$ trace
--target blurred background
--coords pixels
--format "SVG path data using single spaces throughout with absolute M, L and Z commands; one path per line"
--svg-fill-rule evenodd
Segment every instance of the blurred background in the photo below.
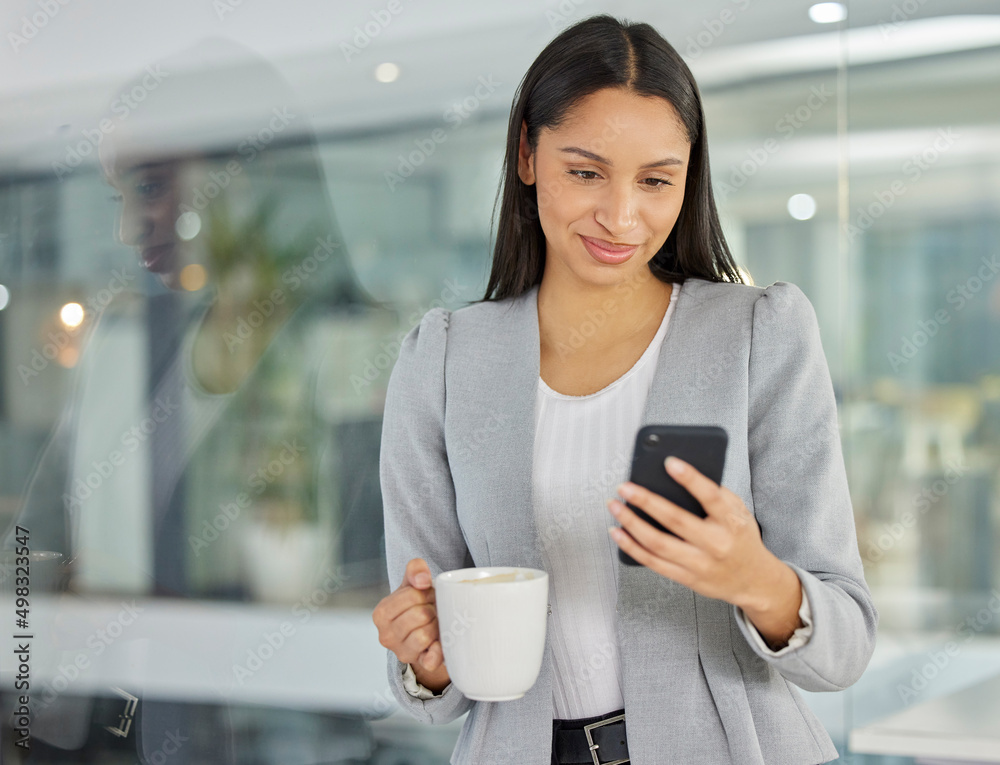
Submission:
M 599 11 L 653 24 L 687 59 L 703 92 L 716 197 L 735 258 L 758 286 L 784 280 L 800 285 L 816 309 L 835 388 L 862 558 L 881 617 L 877 651 L 863 680 L 843 693 L 806 695 L 848 763 L 1000 762 L 1000 78 L 1000 1 L 879 0 L 814 4 L 793 0 L 460 2 L 456 0 L 254 1 L 6 0 L 0 14 L 0 526 L 3 535 L 2 762 L 75 763 L 446 763 L 462 722 L 424 728 L 396 710 L 370 613 L 386 591 L 377 460 L 384 392 L 402 337 L 434 305 L 454 309 L 482 296 L 489 269 L 491 218 L 513 92 L 531 60 L 560 29 Z M 14 636 L 31 631 L 32 751 L 19 749 Z M 30 604 L 19 600 L 14 548 L 31 548 Z

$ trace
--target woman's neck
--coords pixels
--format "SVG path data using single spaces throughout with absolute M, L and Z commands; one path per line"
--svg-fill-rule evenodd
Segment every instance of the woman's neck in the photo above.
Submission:
M 568 289 L 543 279 L 538 292 L 538 316 L 541 353 L 556 351 L 561 359 L 576 357 L 583 359 L 601 354 L 637 340 L 648 342 L 661 323 L 672 293 L 672 285 L 658 280 L 647 268 L 630 280 L 607 286 L 587 285 L 581 288 Z

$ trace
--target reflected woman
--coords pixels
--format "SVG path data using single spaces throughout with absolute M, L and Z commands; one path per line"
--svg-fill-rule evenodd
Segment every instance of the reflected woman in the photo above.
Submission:
M 293 603 L 318 591 L 375 583 L 383 578 L 377 456 L 382 393 L 378 382 L 358 388 L 350 380 L 396 323 L 358 284 L 335 219 L 314 138 L 287 85 L 272 67 L 231 43 L 210 40 L 159 64 L 156 88 L 137 80 L 124 88 L 149 87 L 144 99 L 126 118 L 116 119 L 99 146 L 101 168 L 120 205 L 117 237 L 135 252 L 143 295 L 122 293 L 103 310 L 82 357 L 75 394 L 30 481 L 20 522 L 32 528 L 35 545 L 63 553 L 68 588 L 78 594 L 189 597 Z M 206 684 L 200 696 L 218 699 L 216 730 L 197 725 L 193 706 L 146 697 L 142 671 L 123 690 L 141 698 L 135 731 L 147 759 L 162 742 L 165 730 L 181 729 L 190 740 L 171 761 L 246 761 L 241 725 L 260 731 L 306 725 L 294 746 L 274 756 L 281 762 L 315 762 L 335 745 L 360 757 L 371 745 L 362 720 L 271 709 L 256 712 L 226 709 L 231 689 L 241 685 L 232 660 L 216 661 L 225 645 L 201 644 L 184 655 Z M 57 747 L 76 750 L 98 729 L 102 701 L 60 695 L 37 712 L 33 733 Z M 95 674 L 141 644 L 151 664 L 177 650 L 176 640 L 123 635 L 121 644 L 96 656 L 79 639 L 93 631 L 85 625 L 67 624 L 53 660 L 89 655 Z M 262 734 L 256 746 L 267 748 L 272 740 Z

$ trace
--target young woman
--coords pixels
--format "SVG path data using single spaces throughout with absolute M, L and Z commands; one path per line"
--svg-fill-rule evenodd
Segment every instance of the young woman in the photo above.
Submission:
M 401 705 L 420 720 L 442 724 L 468 711 L 453 763 L 663 763 L 814 764 L 836 758 L 833 742 L 790 683 L 812 691 L 843 689 L 859 679 L 873 650 L 877 618 L 863 575 L 837 428 L 836 403 L 813 308 L 798 287 L 780 281 L 764 289 L 745 284 L 721 233 L 711 190 L 703 111 L 697 86 L 680 56 L 652 27 L 601 15 L 565 30 L 543 50 L 521 83 L 511 114 L 493 269 L 484 299 L 454 312 L 435 308 L 407 335 L 389 384 L 383 429 L 381 468 L 389 575 L 394 588 L 372 614 L 388 652 L 390 680 Z M 436 616 L 432 575 L 468 565 L 538 567 L 549 571 L 551 613 L 543 668 L 534 687 L 517 702 L 471 702 L 449 683 Z M 626 481 L 636 429 L 646 423 L 716 424 L 728 430 L 730 442 L 721 486 L 680 461 L 664 467 L 702 503 L 708 516 L 701 519 Z M 659 531 L 633 514 L 614 494 L 647 511 L 677 536 Z M 583 725 L 609 721 L 591 730 L 600 748 L 589 749 Z M 622 566 L 619 547 L 644 566 Z

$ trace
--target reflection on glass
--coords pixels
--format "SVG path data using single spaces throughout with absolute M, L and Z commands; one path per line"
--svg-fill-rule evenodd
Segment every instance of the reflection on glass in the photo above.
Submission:
M 384 583 L 377 459 L 384 380 L 360 380 L 365 361 L 397 324 L 358 284 L 332 208 L 314 140 L 291 91 L 271 66 L 233 45 L 212 40 L 152 66 L 119 92 L 144 95 L 124 115 L 111 111 L 101 120 L 100 170 L 118 209 L 114 237 L 132 252 L 97 280 L 102 285 L 90 300 L 67 300 L 58 310 L 57 360 L 78 372 L 57 426 L 35 466 L 4 547 L 14 549 L 17 527 L 27 528 L 36 554 L 34 594 L 63 593 L 40 613 L 36 666 L 50 693 L 34 709 L 32 732 L 39 746 L 79 751 L 102 729 L 151 758 L 166 752 L 168 732 L 187 761 L 246 762 L 248 753 L 232 737 L 243 726 L 254 728 L 260 746 L 278 755 L 277 712 L 249 705 L 274 701 L 254 691 L 253 678 L 318 610 L 342 602 L 367 603 Z M 304 738 L 284 748 L 284 763 L 313 763 L 324 749 L 364 754 L 370 747 L 366 718 L 377 712 L 356 707 L 336 718 L 286 712 Z M 269 602 L 280 608 L 214 643 L 217 623 L 195 642 L 188 639 L 200 612 L 181 609 L 161 634 L 149 634 L 163 612 L 134 596 Z M 95 595 L 116 603 L 106 615 L 85 605 Z M 194 720 L 205 714 L 218 734 L 206 737 Z M 183 669 L 172 680 L 162 667 L 178 662 Z M 206 58 L 227 63 L 207 70 L 196 64 Z M 201 712 L 190 704 L 191 696 L 211 703 Z

